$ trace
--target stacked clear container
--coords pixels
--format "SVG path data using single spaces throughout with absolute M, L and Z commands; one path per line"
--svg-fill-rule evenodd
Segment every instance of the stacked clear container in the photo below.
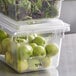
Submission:
M 61 6 L 63 0 L 0 0 L 0 12 L 8 16 L 8 17 L 12 17 L 10 18 L 14 19 L 18 21 L 31 20 L 33 19 L 34 20 L 44 19 L 55 18 L 59 18 L 60 14 Z
M 42 23 L 44 24 L 38 25 L 37 24 L 30 26 L 32 25 L 25 25 L 26 29 L 16 29 L 12 27 L 7 24 L 0 21 L 0 30 L 1 28 L 0 33 L 0 50 L 1 56 L 3 53 L 3 56 L 2 56 L 5 63 L 7 64 L 15 70 L 20 73 L 33 71 L 42 70 L 50 68 L 56 68 L 59 64 L 59 60 L 61 48 L 62 39 L 64 35 L 64 33 L 70 30 L 69 25 L 60 20 L 53 20 L 46 23 Z
M 54 18 L 58 18 L 60 17 L 61 5 L 63 0 L 0 0 L 0 57 L 2 57 L 2 61 L 9 65 L 11 67 L 19 73 L 34 71 L 47 69 L 50 68 L 56 68 L 59 64 L 59 60 L 61 48 L 62 39 L 64 35 L 64 33 L 70 30 L 70 29 L 69 25 L 58 19 L 54 19 Z M 15 20 L 12 20 L 13 19 Z

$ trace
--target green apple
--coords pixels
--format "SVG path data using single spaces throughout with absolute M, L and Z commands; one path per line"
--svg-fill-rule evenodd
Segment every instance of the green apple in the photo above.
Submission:
M 13 64 L 13 58 L 10 52 L 6 52 L 5 55 L 5 59 L 7 63 L 12 64 Z
M 19 38 L 27 40 L 27 36 L 20 36 L 22 37 L 17 37 Z
M 42 57 L 41 62 L 43 67 L 45 68 L 50 66 L 51 62 L 51 58 L 47 57 L 43 58 Z
M 30 44 L 34 50 L 34 46 L 35 47 L 38 45 L 36 43 L 30 43 Z
M 46 44 L 46 48 L 45 46 L 47 56 L 53 56 L 57 54 L 59 49 L 58 48 L 56 44 L 52 43 L 47 45 Z
M 38 69 L 40 65 L 40 61 L 37 59 L 29 59 L 28 62 L 29 67 L 28 68 L 29 70 L 34 71 L 38 70 Z
M 29 41 L 21 38 L 17 38 L 16 37 L 15 42 L 20 43 L 27 43 Z
M 33 50 L 33 55 L 36 56 L 45 56 L 46 55 L 46 51 L 44 47 L 42 46 L 36 46 Z
M 20 44 L 22 45 L 18 46 L 17 55 L 18 53 L 18 58 L 21 60 L 29 58 L 32 54 L 33 53 L 33 49 L 30 45 L 24 44 Z
M 28 36 L 29 43 L 30 42 L 32 42 L 33 41 L 35 37 L 32 35 Z
M 28 39 L 30 43 L 35 39 L 36 36 L 37 38 L 37 34 L 32 34 L 28 36 Z
M 46 42 L 44 38 L 40 36 L 36 37 L 33 41 L 33 43 L 36 43 L 38 45 L 44 46 Z
M 32 35 L 35 37 L 39 36 L 35 33 Z
M 0 31 L 0 43 L 3 39 L 7 38 L 8 34 L 7 36 L 7 33 L 1 30 Z
M 5 53 L 7 51 L 11 51 L 11 39 L 9 38 L 4 38 L 6 39 L 2 40 L 2 48 L 3 48 L 2 52 Z
M 27 60 L 18 60 L 17 65 L 17 69 L 19 73 L 25 72 L 28 68 L 28 64 Z

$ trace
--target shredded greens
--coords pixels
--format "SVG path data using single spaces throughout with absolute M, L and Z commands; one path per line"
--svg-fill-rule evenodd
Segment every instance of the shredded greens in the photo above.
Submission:
M 6 12 L 7 10 L 7 15 L 8 15 L 11 17 L 13 16 L 17 19 L 18 20 L 22 20 L 33 19 L 37 19 L 41 18 L 39 19 L 44 18 L 52 18 L 57 16 L 58 14 L 58 10 L 55 5 L 58 0 L 0 0 L 0 4 L 3 4 L 3 2 L 5 6 L 4 7 Z M 14 15 L 10 15 L 12 14 L 9 15 L 9 13 L 10 12 L 11 13 Z M 15 15 L 15 14 L 16 12 L 16 15 Z M 3 10 L 3 7 L 2 8 Z M 16 16 L 18 16 L 16 17 L 15 17 Z

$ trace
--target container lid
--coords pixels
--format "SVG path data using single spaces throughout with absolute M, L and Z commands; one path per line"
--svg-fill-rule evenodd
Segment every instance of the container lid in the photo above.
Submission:
M 20 22 L 21 21 L 18 22 L 17 20 L 17 22 L 1 14 L 0 15 L 0 28 L 4 29 L 5 31 L 11 35 L 22 34 L 26 33 L 24 34 L 34 33 L 47 33 L 55 31 L 53 32 L 57 31 L 55 32 L 65 32 L 70 31 L 70 25 L 66 23 L 65 24 L 62 20 L 58 19 L 49 19 L 38 24 L 30 24 L 24 21 Z

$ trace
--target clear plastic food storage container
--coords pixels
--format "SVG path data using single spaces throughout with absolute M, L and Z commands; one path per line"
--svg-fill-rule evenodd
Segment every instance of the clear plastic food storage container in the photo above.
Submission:
M 10 26 L 7 24 L 0 21 L 0 54 L 1 52 L 0 56 L 2 56 L 3 57 L 3 61 L 15 70 L 20 73 L 34 71 L 40 70 L 44 70 L 50 68 L 56 68 L 59 64 L 59 60 L 61 48 L 62 39 L 64 35 L 64 33 L 70 30 L 70 29 L 69 25 L 60 20 L 53 20 L 43 24 L 37 25 L 38 24 L 32 25 L 25 25 L 25 29 L 21 28 L 22 29 L 15 29 L 15 28 Z M 44 26 L 45 25 L 47 26 Z
M 32 19 L 37 20 L 42 19 L 55 18 L 59 18 L 60 14 L 61 5 L 63 0 L 0 0 L 0 12 L 1 12 L 10 17 L 13 19 L 17 20 L 18 21 L 31 20 Z

